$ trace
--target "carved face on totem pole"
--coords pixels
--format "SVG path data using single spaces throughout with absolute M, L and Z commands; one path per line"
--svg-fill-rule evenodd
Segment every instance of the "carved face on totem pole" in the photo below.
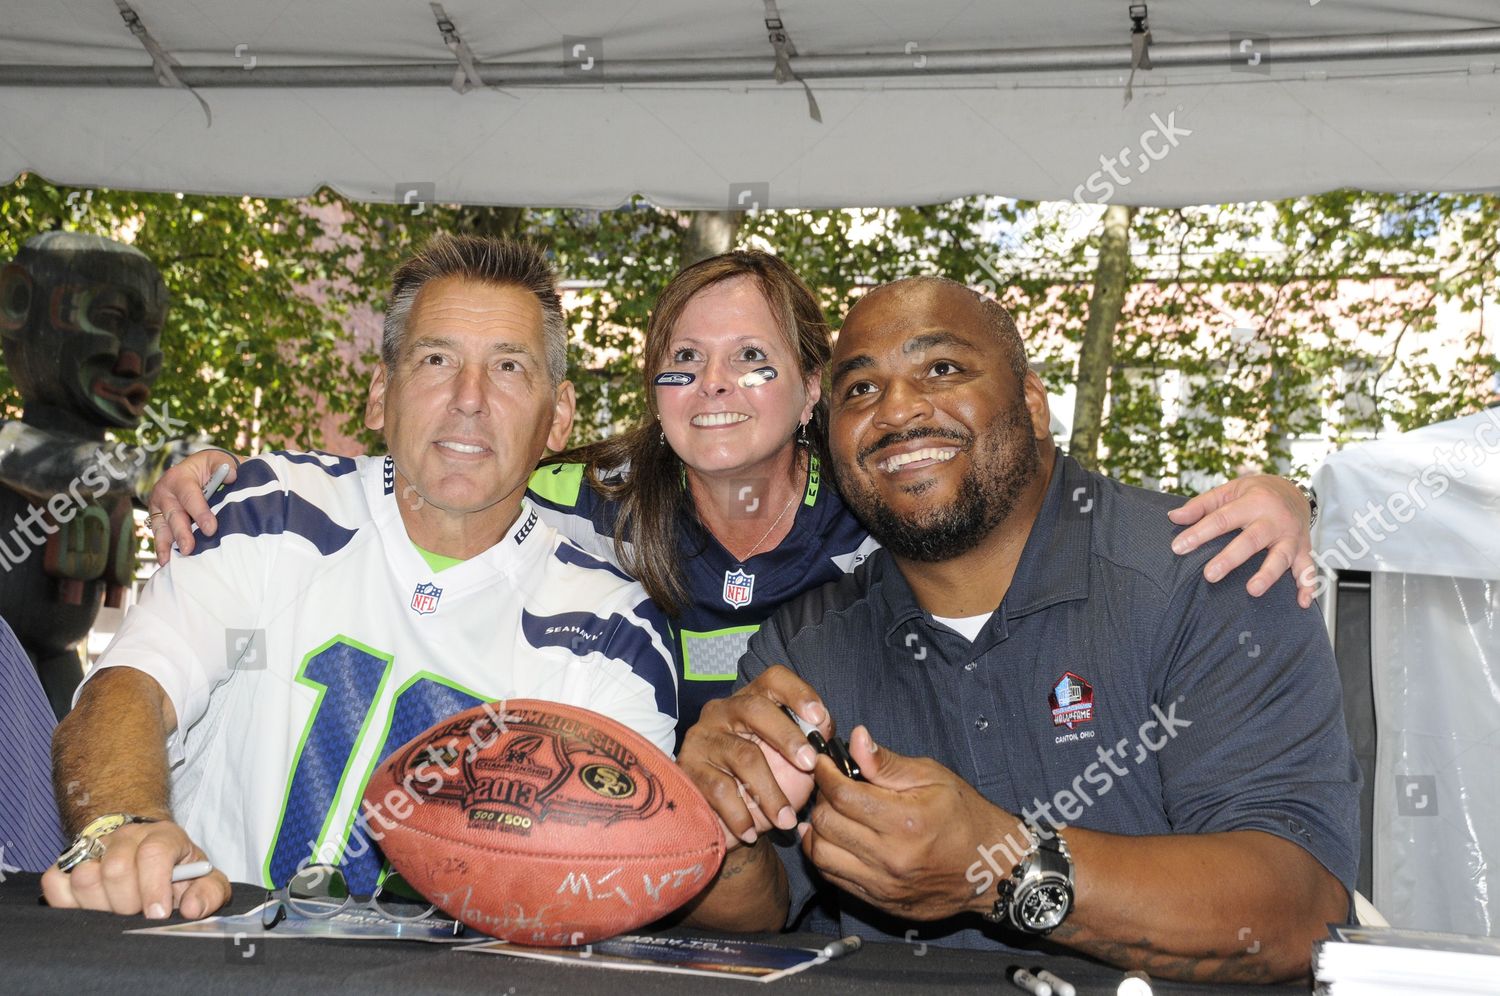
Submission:
M 138 424 L 162 364 L 160 336 L 168 305 L 167 289 L 155 265 L 142 252 L 122 243 L 94 235 L 57 231 L 29 238 L 13 261 L 0 270 L 0 338 L 9 370 L 25 402 L 28 420 L 76 431 L 79 423 L 130 429 Z

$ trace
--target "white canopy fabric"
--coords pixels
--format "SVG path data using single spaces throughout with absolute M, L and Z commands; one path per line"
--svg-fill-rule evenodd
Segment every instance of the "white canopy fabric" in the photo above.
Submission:
M 446 0 L 450 49 L 426 0 L 131 0 L 142 29 L 178 68 L 156 74 L 191 85 L 212 111 L 212 126 L 192 94 L 158 84 L 147 47 L 127 26 L 114 0 L 5 1 L 0 20 L 0 178 L 28 170 L 65 185 L 300 196 L 326 184 L 356 199 L 614 208 L 638 192 L 661 206 L 681 208 L 870 206 L 935 202 L 978 192 L 1033 199 L 1173 205 L 1280 197 L 1350 186 L 1379 190 L 1494 190 L 1500 185 L 1500 6 L 1491 0 L 1157 0 L 1148 4 L 1154 68 L 1135 72 L 1132 101 L 1124 103 L 1131 56 L 1129 5 L 1119 0 L 780 0 L 580 0 L 568 4 Z M 798 79 L 777 83 L 766 8 L 773 7 L 791 44 L 783 67 L 806 79 L 823 120 L 815 121 Z M 463 56 L 488 85 L 461 94 L 448 85 Z
M 1322 510 L 1314 534 L 1315 557 L 1325 568 L 1371 570 L 1369 672 L 1376 747 L 1373 770 L 1365 769 L 1374 803 L 1366 821 L 1372 842 L 1373 902 L 1395 926 L 1499 937 L 1500 797 L 1493 791 L 1500 750 L 1494 734 L 1500 720 L 1500 407 L 1380 440 L 1351 445 L 1329 456 L 1313 477 Z M 1344 673 L 1345 689 L 1364 687 L 1356 650 Z M 1358 716 L 1363 708 L 1358 694 L 1345 702 Z M 1340 624 L 1340 640 L 1354 635 Z
M 1314 474 L 1313 484 L 1321 510 L 1313 538 L 1317 556 L 1326 568 L 1500 580 L 1500 407 L 1480 413 L 1432 425 L 1385 439 L 1350 445 L 1330 455 Z

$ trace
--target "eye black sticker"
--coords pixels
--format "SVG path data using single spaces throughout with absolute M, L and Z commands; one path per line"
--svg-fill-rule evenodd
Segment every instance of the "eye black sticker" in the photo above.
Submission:
M 658 374 L 654 379 L 654 383 L 658 386 L 688 386 L 695 380 L 695 374 L 677 371 L 669 371 Z
M 764 366 L 755 369 L 741 376 L 738 381 L 739 385 L 743 388 L 752 388 L 761 386 L 775 379 L 779 373 L 774 367 Z

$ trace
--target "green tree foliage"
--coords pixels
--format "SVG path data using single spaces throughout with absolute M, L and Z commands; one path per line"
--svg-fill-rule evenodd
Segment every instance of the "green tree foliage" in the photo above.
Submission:
M 1138 210 L 1133 218 L 1129 284 L 1115 345 L 1099 466 L 1122 479 L 1189 489 L 1244 468 L 1291 469 L 1288 436 L 1319 432 L 1326 413 L 1334 414 L 1334 442 L 1388 425 L 1404 430 L 1478 409 L 1490 395 L 1496 362 L 1480 328 L 1454 364 L 1432 350 L 1440 312 L 1470 315 L 1495 298 L 1500 198 L 1466 195 L 1379 195 L 1342 191 L 1274 203 Z M 26 176 L 0 193 L 0 259 L 33 233 L 64 226 L 105 234 L 133 230 L 135 244 L 159 263 L 174 297 L 157 397 L 171 399 L 173 413 L 229 445 L 256 435 L 268 445 L 312 446 L 322 442 L 321 411 L 341 414 L 343 431 L 357 435 L 373 350 L 356 345 L 347 324 L 356 309 L 378 307 L 393 265 L 408 247 L 438 230 L 520 234 L 546 247 L 574 291 L 574 327 L 583 347 L 572 359 L 581 408 L 573 441 L 583 442 L 628 422 L 642 409 L 639 341 L 652 301 L 683 262 L 686 217 L 639 201 L 613 211 L 356 204 L 326 192 L 302 201 L 68 190 Z M 946 275 L 993 293 L 1015 313 L 1035 365 L 1053 390 L 1071 382 L 1089 306 L 1100 209 L 975 197 L 942 204 L 895 209 L 761 212 L 744 218 L 737 243 L 779 252 L 813 285 L 834 324 L 865 288 L 919 272 Z M 0 370 L 0 407 L 19 403 Z
M 1140 212 L 1134 228 L 1134 294 L 1122 322 L 1111 411 L 1104 439 L 1110 472 L 1125 479 L 1212 478 L 1248 468 L 1303 472 L 1290 464 L 1289 436 L 1317 434 L 1326 414 L 1332 413 L 1334 443 L 1378 431 L 1386 420 L 1401 431 L 1475 411 L 1490 397 L 1496 367 L 1493 339 L 1487 349 L 1482 325 L 1469 337 L 1456 364 L 1435 357 L 1438 308 L 1446 303 L 1471 313 L 1496 293 L 1496 202 L 1491 198 L 1439 195 L 1373 195 L 1343 191 L 1276 203 Z M 1192 388 L 1187 415 L 1164 419 L 1161 398 L 1172 382 Z

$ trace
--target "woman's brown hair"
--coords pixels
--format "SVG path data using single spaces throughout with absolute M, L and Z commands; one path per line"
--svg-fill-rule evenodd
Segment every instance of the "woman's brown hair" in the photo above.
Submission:
M 542 463 L 584 463 L 587 484 L 619 506 L 613 538 L 617 558 L 625 571 L 640 581 L 650 597 L 670 616 L 679 616 L 688 596 L 679 566 L 678 529 L 703 529 L 684 481 L 683 464 L 661 435 L 653 377 L 663 366 L 676 322 L 691 298 L 708 287 L 742 276 L 754 280 L 765 298 L 785 340 L 793 348 L 800 380 L 812 371 L 825 372 L 831 353 L 831 333 L 820 305 L 804 281 L 784 261 L 764 251 L 738 250 L 705 259 L 680 271 L 661 293 L 649 318 L 645 334 L 643 377 L 647 410 L 636 426 L 607 439 L 550 457 Z M 827 398 L 817 403 L 805 433 L 812 453 L 827 464 Z

